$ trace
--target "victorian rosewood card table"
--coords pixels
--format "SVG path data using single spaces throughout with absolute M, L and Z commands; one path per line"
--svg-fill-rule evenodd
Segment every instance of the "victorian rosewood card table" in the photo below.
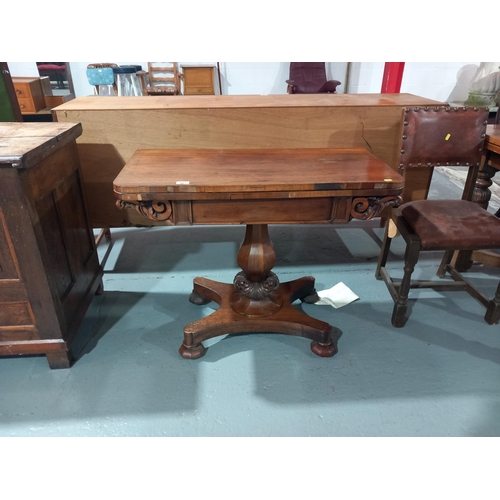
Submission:
M 136 150 L 113 183 L 118 208 L 131 208 L 149 219 L 177 225 L 206 224 L 246 224 L 246 233 L 237 257 L 238 264 L 242 270 L 235 276 L 233 284 L 226 284 L 199 277 L 195 278 L 190 301 L 198 305 L 214 301 L 221 306 L 209 316 L 189 324 L 184 329 L 184 341 L 180 348 L 181 357 L 192 359 L 199 358 L 205 351 L 202 341 L 228 333 L 280 333 L 312 339 L 311 350 L 319 356 L 330 357 L 338 351 L 332 336 L 333 326 L 308 316 L 291 305 L 297 298 L 309 303 L 317 300 L 313 277 L 308 276 L 284 283 L 271 271 L 275 263 L 275 254 L 268 232 L 268 224 L 299 224 L 348 222 L 352 219 L 370 219 L 379 215 L 385 207 L 400 204 L 404 182 L 403 178 L 383 162 L 364 149 L 249 149 L 227 150 L 177 149 Z

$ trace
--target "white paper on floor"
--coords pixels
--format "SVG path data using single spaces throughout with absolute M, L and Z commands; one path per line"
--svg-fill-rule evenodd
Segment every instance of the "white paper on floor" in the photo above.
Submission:
M 316 292 L 321 299 L 314 304 L 319 305 L 329 305 L 335 308 L 339 308 L 344 306 L 360 298 L 348 287 L 342 282 L 340 282 L 331 288 L 326 290 Z

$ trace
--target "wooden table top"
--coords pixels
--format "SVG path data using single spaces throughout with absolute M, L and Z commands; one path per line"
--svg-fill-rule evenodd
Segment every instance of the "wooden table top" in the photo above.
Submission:
M 415 95 L 404 93 L 402 94 L 307 94 L 241 95 L 169 96 L 168 100 L 161 96 L 87 96 L 74 99 L 54 108 L 57 112 L 68 111 L 86 111 L 123 110 L 182 109 L 246 108 L 273 108 L 318 107 L 380 106 L 384 107 L 431 106 L 443 105 L 444 103 Z
M 82 124 L 46 122 L 42 123 L 4 122 L 0 124 L 0 165 L 16 166 L 18 168 L 29 168 L 43 159 L 53 153 L 54 149 L 61 146 L 67 142 L 80 136 L 82 132 Z
M 255 193 L 259 192 L 310 191 L 377 189 L 403 189 L 404 178 L 365 149 L 312 149 L 255 149 L 233 150 L 168 149 L 137 150 L 114 181 L 113 186 L 118 198 L 121 194 L 136 195 L 138 200 L 142 193 Z

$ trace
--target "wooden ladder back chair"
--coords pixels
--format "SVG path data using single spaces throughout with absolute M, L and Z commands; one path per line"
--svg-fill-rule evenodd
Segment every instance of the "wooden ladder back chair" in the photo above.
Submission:
M 166 63 L 154 63 L 148 62 L 149 84 L 146 89 L 148 95 L 179 95 L 181 92 L 181 82 L 182 74 L 179 73 L 177 62 L 172 62 L 170 67 L 164 64 Z
M 407 320 L 409 290 L 415 288 L 431 288 L 445 290 L 465 290 L 487 308 L 485 319 L 490 325 L 500 322 L 500 284 L 494 298 L 490 300 L 462 276 L 451 263 L 454 251 L 500 248 L 500 220 L 477 204 L 470 201 L 480 164 L 488 117 L 488 108 L 409 108 L 403 111 L 401 142 L 400 173 L 409 168 L 432 168 L 436 166 L 469 166 L 469 171 L 462 200 L 421 200 L 408 202 L 393 210 L 387 223 L 376 272 L 376 278 L 385 282 L 394 302 L 392 326 L 403 327 Z M 421 250 L 446 251 L 436 276 L 444 278 L 447 272 L 453 280 L 412 281 L 411 277 Z M 386 266 L 391 240 L 400 233 L 406 243 L 403 279 L 396 281 L 389 276 Z

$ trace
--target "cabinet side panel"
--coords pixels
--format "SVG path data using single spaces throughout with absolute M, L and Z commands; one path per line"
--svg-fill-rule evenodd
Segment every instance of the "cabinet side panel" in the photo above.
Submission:
M 48 251 L 44 253 L 43 257 L 46 274 L 52 278 L 58 302 L 62 302 L 69 291 L 74 282 L 74 278 L 71 271 L 68 254 L 63 237 L 63 233 L 56 203 L 53 193 L 49 193 L 35 203 L 36 212 L 38 216 L 39 222 Z
M 4 308 L 3 326 L 0 337 L 0 341 L 17 340 L 28 340 L 36 338 L 61 338 L 61 332 L 44 269 L 33 225 L 37 223 L 33 220 L 29 200 L 23 191 L 20 172 L 12 168 L 0 168 L 0 229 L 1 265 L 5 279 L 0 279 L 0 307 Z
M 97 253 L 87 214 L 79 170 L 79 162 L 76 144 L 71 142 L 33 168 L 28 170 L 24 179 L 24 184 L 32 199 L 33 219 L 37 221 L 35 229 L 45 272 L 50 285 L 52 295 L 65 340 L 71 341 L 88 306 L 102 273 L 98 260 Z
M 5 218 L 2 208 L 0 206 L 0 283 L 4 280 L 20 279 L 18 264 L 17 259 L 10 235 L 8 233 L 8 229 L 6 225 Z

